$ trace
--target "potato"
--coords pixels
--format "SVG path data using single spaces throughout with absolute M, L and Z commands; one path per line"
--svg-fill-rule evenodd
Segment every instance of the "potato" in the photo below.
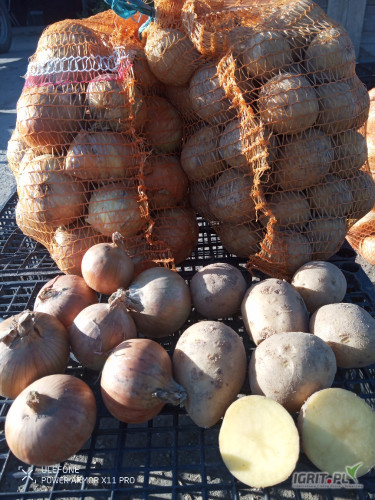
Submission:
M 209 207 L 210 211 L 219 221 L 235 223 L 247 222 L 255 220 L 255 204 L 251 197 L 251 192 L 253 185 L 252 178 L 244 175 L 236 169 L 231 169 L 225 171 L 216 182 L 210 192 L 209 199 Z
M 332 217 L 343 217 L 350 213 L 352 209 L 353 199 L 349 186 L 344 180 L 334 175 L 327 175 L 320 185 L 314 186 L 307 189 L 307 195 L 309 199 L 310 206 L 319 216 Z
M 270 278 L 254 284 L 248 289 L 242 302 L 241 311 L 245 327 L 256 346 L 270 336 L 284 332 L 308 332 L 309 328 L 309 319 L 308 312 L 302 298 L 293 286 L 286 281 L 273 278 Z
M 195 182 L 190 184 L 189 189 L 189 201 L 191 206 L 198 214 L 202 216 L 207 220 L 213 220 L 217 221 L 217 219 L 213 217 L 209 210 L 209 199 L 210 191 L 214 183 L 212 182 L 203 183 L 199 182 Z
M 162 82 L 169 85 L 182 85 L 186 84 L 197 67 L 199 58 L 199 54 L 187 36 L 179 30 L 170 28 L 162 28 L 159 23 L 151 23 L 146 32 L 147 39 L 144 49 L 149 66 L 154 75 Z
M 187 413 L 197 426 L 207 428 L 213 426 L 220 419 L 239 392 L 246 376 L 246 354 L 242 339 L 237 333 L 225 324 L 214 321 L 201 321 L 190 326 L 180 337 L 176 345 L 173 355 L 173 371 L 175 380 L 185 388 L 187 395 L 185 406 Z
M 198 181 L 203 180 L 221 172 L 225 167 L 220 155 L 218 145 L 218 139 L 220 132 L 216 127 L 204 126 L 190 137 L 183 146 L 181 154 L 181 165 L 190 181 Z
M 321 217 L 308 222 L 306 226 L 306 236 L 311 244 L 312 252 L 312 260 L 327 260 L 339 250 L 345 240 L 346 232 L 346 219 L 342 218 L 341 219 L 337 218 Z
M 321 81 L 335 81 L 351 77 L 355 74 L 355 50 L 351 40 L 344 28 L 340 27 L 327 27 L 319 32 L 313 39 L 306 51 L 305 56 L 306 60 L 305 64 L 307 72 L 313 73 L 312 78 Z
M 375 265 L 375 235 L 371 235 L 363 238 L 361 238 L 358 250 L 358 252 L 369 264 L 374 265 Z
M 316 391 L 332 386 L 337 368 L 335 356 L 331 348 L 319 338 L 309 333 L 301 332 L 285 332 L 267 338 L 253 351 L 249 365 L 249 381 L 252 394 L 268 397 L 278 402 L 291 413 L 299 411 L 306 399 Z
M 353 202 L 349 212 L 350 217 L 356 219 L 360 219 L 366 215 L 374 207 L 375 201 L 375 183 L 370 174 L 364 171 L 358 171 L 355 176 L 345 181 L 346 182 L 350 190 Z
M 271 399 L 256 395 L 249 395 L 241 398 L 232 403 L 226 412 L 219 432 L 219 448 L 222 459 L 229 470 L 238 480 L 254 488 L 260 488 L 272 486 L 285 480 L 291 475 L 295 468 L 299 457 L 299 438 L 297 429 L 291 415 L 279 404 Z
M 206 266 L 202 268 L 194 274 L 190 283 L 190 288 L 193 304 L 196 310 L 208 319 L 216 319 L 231 316 L 239 310 L 247 288 L 247 284 L 240 270 L 230 264 L 217 262 Z
M 261 227 L 255 222 L 250 222 L 252 223 L 238 225 L 234 225 L 230 223 L 223 223 L 215 226 L 214 228 L 219 237 L 224 249 L 230 253 L 242 258 L 249 258 L 249 256 L 258 252 L 260 248 L 260 243 L 263 238 L 263 232 Z
M 325 304 L 340 303 L 344 298 L 347 288 L 347 283 L 344 273 L 336 266 L 328 262 L 316 261 L 311 261 L 297 270 L 292 279 L 291 283 L 296 289 L 302 297 L 309 312 L 312 313 Z
M 338 367 L 345 368 L 354 368 L 365 367 L 375 363 L 375 319 L 364 309 L 355 304 L 347 303 L 338 303 L 336 304 L 330 304 L 320 307 L 312 316 L 310 320 L 310 331 L 329 344 L 335 353 Z
M 242 26 L 236 29 L 236 36 L 238 40 L 234 45 L 233 49 L 239 64 L 243 65 L 243 69 L 247 72 L 249 76 L 257 78 L 261 80 L 266 80 L 270 78 L 280 70 L 293 63 L 292 51 L 288 39 L 281 33 L 276 31 L 268 30 L 256 32 L 251 28 Z
M 284 136 L 280 142 L 279 151 L 279 158 L 273 168 L 275 180 L 283 190 L 299 190 L 319 183 L 328 172 L 330 165 L 334 158 L 334 152 L 332 143 L 329 137 L 322 132 L 316 129 L 309 129 L 301 133 Z
M 290 0 L 278 4 L 278 9 L 271 9 L 271 16 L 267 18 L 268 24 L 281 31 L 284 31 L 288 37 L 293 53 L 294 59 L 299 60 L 304 56 L 304 50 L 312 37 L 321 30 L 322 23 L 326 18 L 326 14 L 318 4 L 312 0 Z
M 273 230 L 272 234 L 266 236 L 261 246 L 260 256 L 268 266 L 269 270 L 268 274 L 277 272 L 284 274 L 291 275 L 300 267 L 307 262 L 311 260 L 311 246 L 306 236 L 296 231 L 286 230 Z
M 306 197 L 303 193 L 292 191 L 288 192 L 277 192 L 268 198 L 267 203 L 267 208 L 269 208 L 280 226 L 291 226 L 291 230 L 295 226 L 301 225 L 310 219 L 310 208 Z M 260 221 L 262 225 L 266 226 L 269 220 L 269 216 L 261 216 Z
M 316 94 L 306 77 L 293 74 L 286 71 L 275 76 L 266 82 L 260 89 L 258 105 L 261 118 L 264 123 L 268 125 L 273 132 L 283 134 L 291 134 L 300 132 L 314 125 L 319 113 L 319 106 Z
M 355 468 L 354 478 L 365 475 L 375 464 L 375 413 L 365 401 L 352 392 L 341 388 L 328 388 L 317 392 L 310 397 L 303 406 L 298 418 L 298 427 L 300 432 L 302 448 L 304 452 L 317 468 L 330 474 L 337 472 L 348 473 L 349 468 Z
M 330 172 L 336 174 L 344 179 L 353 176 L 363 165 L 367 159 L 367 151 L 366 138 L 361 134 L 355 130 L 348 130 L 332 137 L 332 141 L 335 147 L 335 161 L 330 164 Z
M 326 134 L 336 134 L 353 128 L 358 129 L 365 123 L 368 115 L 369 102 L 364 93 L 366 89 L 356 76 L 349 80 L 326 83 L 315 87 L 316 92 L 319 100 L 320 111 L 316 123 Z
M 187 119 L 195 121 L 199 119 L 192 109 L 192 105 L 190 99 L 190 90 L 188 85 L 180 86 L 173 86 L 170 85 L 165 88 L 166 97 L 171 103 L 179 112 L 185 120 Z
M 210 124 L 215 125 L 222 124 L 229 120 L 235 116 L 235 111 L 231 106 L 231 102 L 226 96 L 224 88 L 221 85 L 217 73 L 217 67 L 214 63 L 210 62 L 200 67 L 194 74 L 191 79 L 189 84 L 190 88 L 190 97 L 193 109 L 198 116 Z
M 219 143 L 220 147 L 219 151 L 220 155 L 225 161 L 229 165 L 236 168 L 241 172 L 254 174 L 254 171 L 261 157 L 266 158 L 267 154 L 267 150 L 265 146 L 260 144 L 263 135 L 258 124 L 253 120 L 243 125 L 238 118 L 227 124 L 220 137 Z

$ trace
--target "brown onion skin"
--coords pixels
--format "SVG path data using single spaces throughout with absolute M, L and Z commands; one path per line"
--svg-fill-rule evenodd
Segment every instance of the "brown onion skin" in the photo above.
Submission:
M 76 91 L 73 86 L 67 86 L 44 85 L 36 87 L 25 87 L 17 103 L 17 124 L 20 134 L 25 142 L 32 147 L 42 147 L 47 152 L 60 151 L 69 145 L 74 136 L 82 126 L 85 109 L 80 100 L 80 95 Z
M 131 284 L 126 291 L 127 301 L 127 306 L 134 320 L 139 332 L 148 337 L 155 338 L 159 338 L 164 337 L 173 333 L 183 326 L 189 315 L 191 310 L 191 297 L 189 288 L 181 276 L 176 272 L 166 268 L 160 267 L 152 267 L 140 273 Z
M 121 343 L 108 358 L 103 368 L 101 380 L 101 390 L 104 403 L 111 414 L 120 421 L 130 423 L 141 423 L 149 420 L 156 416 L 167 402 L 177 405 L 182 403 L 186 397 L 185 390 L 172 379 L 172 362 L 167 352 L 160 344 L 148 339 L 133 339 Z
M 100 371 L 112 350 L 123 341 L 137 337 L 137 330 L 134 321 L 126 309 L 125 303 L 120 299 L 114 299 L 111 304 L 101 303 L 91 305 L 81 311 L 74 320 L 69 330 L 69 336 L 72 352 L 79 362 L 84 366 L 93 370 Z
M 170 251 L 174 259 L 175 264 L 179 264 L 189 257 L 197 245 L 199 234 L 199 228 L 194 211 L 189 208 L 180 207 L 177 207 L 164 210 L 156 211 L 153 216 L 155 224 L 152 230 L 152 237 L 154 241 L 162 241 Z
M 69 343 L 66 329 L 59 320 L 48 314 L 41 312 L 32 312 L 27 310 L 15 316 L 10 317 L 0 324 L 0 395 L 8 398 L 13 399 L 30 384 L 39 378 L 49 375 L 64 372 L 67 366 L 69 357 Z
M 90 226 L 78 221 L 79 222 L 71 226 L 59 226 L 54 233 L 52 240 L 48 247 L 51 256 L 60 270 L 64 273 L 73 275 L 82 276 L 81 269 L 82 258 L 88 249 L 95 244 L 102 243 L 110 240 L 109 238 L 97 232 Z
M 73 275 L 65 275 L 56 277 L 46 283 L 39 292 L 35 301 L 33 310 L 46 313 L 51 315 L 58 319 L 67 328 L 70 326 L 75 318 L 82 310 L 90 305 L 98 302 L 98 297 L 95 291 L 88 286 L 82 277 Z
M 75 180 L 68 174 L 62 171 L 62 158 L 48 154 L 37 157 L 30 161 L 27 166 L 18 177 L 17 188 L 20 206 L 30 219 L 37 224 L 41 223 L 49 225 L 54 228 L 74 222 L 84 214 L 86 207 L 85 186 L 80 182 Z
M 92 433 L 95 425 L 97 412 L 94 394 L 87 384 L 77 377 L 65 375 L 52 375 L 41 378 L 22 391 L 22 392 L 13 403 L 8 413 L 5 424 L 5 435 L 9 448 L 18 459 L 28 464 L 42 466 L 53 465 L 65 461 L 81 449 Z
M 105 295 L 109 295 L 113 293 L 118 289 L 122 287 L 124 288 L 128 286 L 133 278 L 134 274 L 134 265 L 127 253 L 123 242 L 122 237 L 119 233 L 113 233 L 112 238 L 112 243 L 100 243 L 93 246 L 84 254 L 81 265 L 81 270 L 83 278 L 90 287 L 96 291 Z
M 188 179 L 181 166 L 179 159 L 173 156 L 152 156 L 147 161 L 144 169 L 146 193 L 148 198 L 149 205 L 151 209 L 159 209 L 173 207 L 182 202 L 186 198 L 189 184 Z

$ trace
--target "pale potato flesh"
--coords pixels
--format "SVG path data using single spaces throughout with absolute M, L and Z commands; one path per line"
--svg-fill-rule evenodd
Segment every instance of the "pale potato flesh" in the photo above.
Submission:
M 228 409 L 224 417 L 219 436 L 219 447 L 222 458 L 229 471 L 238 479 L 244 483 L 256 488 L 260 488 L 275 485 L 287 479 L 294 471 L 299 455 L 299 437 L 297 429 L 291 416 L 280 404 L 262 396 L 252 395 L 243 397 L 235 401 Z
M 335 472 L 345 472 L 346 467 L 363 462 L 357 472 L 357 477 L 364 475 L 375 465 L 375 413 L 368 404 L 352 392 L 338 388 L 329 388 L 318 392 L 310 397 L 302 408 L 298 422 L 301 434 L 303 451 L 316 467 L 331 474 Z

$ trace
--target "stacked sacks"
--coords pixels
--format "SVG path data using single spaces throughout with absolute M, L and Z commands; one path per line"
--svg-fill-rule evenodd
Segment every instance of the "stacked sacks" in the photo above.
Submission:
M 28 152 L 14 170 L 19 182 L 21 228 L 30 233 L 49 235 L 42 239 L 59 262 L 56 228 L 60 236 L 73 229 L 74 251 L 64 249 L 64 257 L 76 254 L 117 230 L 126 238 L 130 253 L 142 266 L 172 260 L 177 264 L 189 256 L 197 241 L 198 226 L 189 204 L 212 226 L 229 252 L 248 259 L 248 265 L 276 277 L 290 277 L 296 269 L 311 259 L 327 259 L 339 249 L 350 226 L 368 212 L 375 202 L 375 185 L 368 171 L 364 127 L 370 106 L 367 92 L 355 73 L 355 53 L 346 31 L 330 19 L 312 0 L 262 0 L 258 2 L 222 0 L 156 0 L 156 16 L 143 33 L 142 43 L 135 34 L 139 26 L 108 13 L 79 22 L 65 21 L 62 29 L 59 23 L 47 29 L 30 64 L 29 74 L 19 105 L 17 130 L 10 154 Z M 67 199 L 66 185 L 70 187 L 73 179 L 76 188 L 70 191 L 72 212 L 50 216 L 56 205 L 35 206 L 35 200 L 49 201 L 48 191 Z M 56 39 L 69 49 L 49 52 L 43 38 L 57 30 L 64 33 Z M 49 118 L 46 125 L 40 109 L 40 98 Z M 50 168 L 55 182 L 44 180 Z M 66 271 L 81 261 L 69 262 Z M 25 178 L 26 165 L 34 165 Z

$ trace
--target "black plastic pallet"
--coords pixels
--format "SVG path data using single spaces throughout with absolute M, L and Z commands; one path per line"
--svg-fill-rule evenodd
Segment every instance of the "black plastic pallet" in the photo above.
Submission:
M 275 487 L 257 490 L 240 483 L 227 470 L 220 456 L 218 445 L 219 423 L 209 429 L 198 428 L 191 420 L 184 410 L 167 405 L 160 415 L 145 424 L 131 425 L 120 423 L 109 414 L 101 400 L 98 374 L 76 365 L 73 361 L 66 372 L 86 380 L 94 391 L 98 406 L 98 418 L 92 437 L 81 451 L 56 468 L 29 467 L 19 461 L 9 452 L 4 437 L 4 423 L 11 401 L 0 398 L 0 498 L 23 500 L 35 498 L 39 500 L 50 499 L 124 499 L 128 500 L 167 498 L 186 500 L 199 499 L 260 499 L 271 500 L 284 498 L 301 500 L 316 494 L 318 499 L 356 498 L 363 500 L 375 499 L 375 472 L 370 473 L 360 479 L 363 489 L 355 490 L 300 490 L 292 487 L 291 479 Z M 4 319 L 33 306 L 36 295 L 44 283 L 60 272 L 43 246 L 24 236 L 14 222 L 14 210 L 17 200 L 15 195 L 0 214 L 0 318 Z M 204 222 L 200 221 L 200 236 L 196 251 L 178 270 L 187 282 L 200 267 L 216 260 L 226 261 L 240 266 L 249 284 L 265 277 L 261 273 L 251 276 L 245 268 L 245 261 L 229 255 L 222 247 L 215 233 Z M 375 316 L 375 295 L 373 285 L 355 260 L 355 252 L 346 244 L 331 260 L 344 272 L 348 285 L 345 301 L 356 303 Z M 333 385 L 353 391 L 375 408 L 375 366 L 364 369 L 338 371 Z M 245 331 L 240 316 L 222 319 L 243 337 L 249 357 L 254 347 Z M 171 354 L 180 332 L 159 341 Z M 302 453 L 296 470 L 303 471 L 317 471 Z M 203 318 L 193 311 L 182 331 L 191 323 Z M 242 393 L 249 393 L 245 383 Z

